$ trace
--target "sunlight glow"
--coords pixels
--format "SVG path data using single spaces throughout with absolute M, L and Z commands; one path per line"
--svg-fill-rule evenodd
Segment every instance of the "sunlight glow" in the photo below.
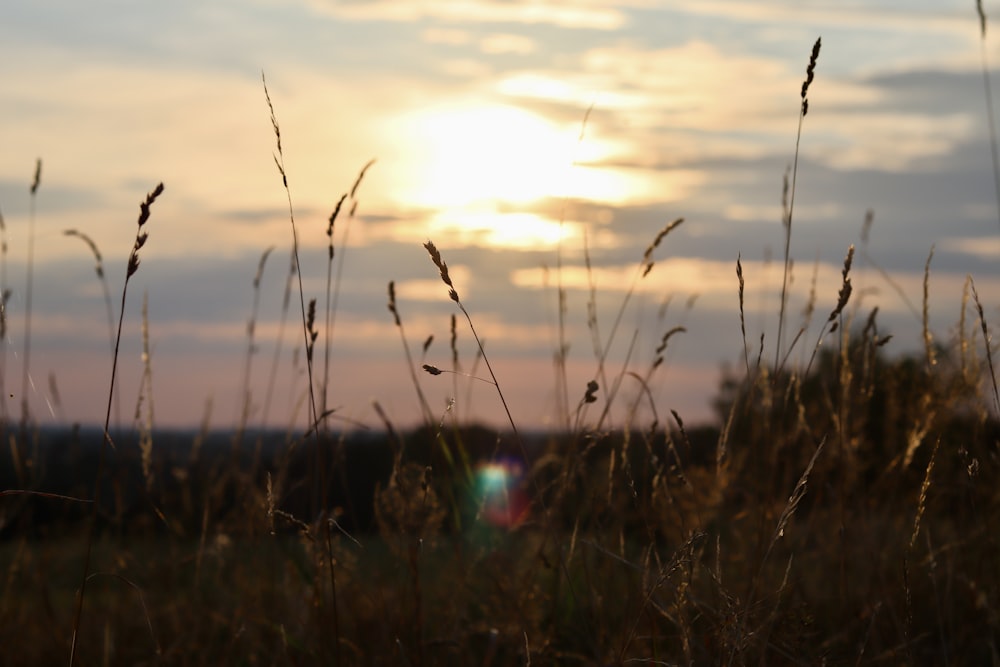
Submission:
M 391 195 L 402 206 L 436 212 L 429 216 L 429 234 L 441 237 L 443 231 L 451 237 L 450 243 L 495 246 L 520 249 L 553 248 L 562 240 L 582 239 L 582 224 L 575 222 L 559 222 L 527 209 L 546 200 L 565 198 L 616 205 L 671 201 L 686 194 L 704 179 L 700 172 L 689 170 L 663 170 L 620 160 L 622 147 L 589 135 L 579 138 L 584 111 L 578 121 L 558 124 L 531 110 L 510 105 L 486 104 L 471 98 L 413 110 L 385 124 L 385 131 L 395 147 Z
M 455 208 L 483 202 L 524 203 L 556 194 L 560 177 L 572 163 L 574 137 L 538 115 L 512 106 L 487 106 L 460 103 L 417 111 L 401 120 L 399 131 L 400 140 L 411 145 L 410 180 L 401 184 L 402 190 L 396 193 L 402 200 L 414 205 L 438 208 Z
M 445 210 L 429 222 L 430 236 L 448 237 L 449 244 L 497 247 L 525 250 L 543 250 L 555 248 L 560 241 L 577 241 L 583 237 L 583 224 L 578 222 L 566 222 L 561 225 L 556 221 L 531 213 L 520 212 L 506 213 L 494 210 L 483 209 L 476 211 L 455 211 Z

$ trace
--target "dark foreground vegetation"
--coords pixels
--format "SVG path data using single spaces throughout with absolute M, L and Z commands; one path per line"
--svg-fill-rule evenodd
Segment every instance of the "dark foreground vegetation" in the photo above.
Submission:
M 527 664 L 622 664 L 632 661 L 681 664 L 992 664 L 997 658 L 1000 623 L 1000 424 L 985 411 L 970 367 L 942 354 L 929 372 L 924 358 L 888 361 L 865 340 L 824 356 L 807 376 L 760 371 L 751 382 L 733 379 L 723 385 L 717 406 L 725 428 L 684 429 L 677 420 L 641 431 L 524 436 L 528 463 L 513 434 L 466 428 L 305 439 L 274 434 L 250 437 L 234 451 L 234 434 L 154 433 L 152 456 L 144 467 L 138 443 L 122 437 L 105 478 L 90 590 L 81 631 L 82 664 Z M 50 497 L 17 495 L 2 498 L 0 636 L 9 665 L 64 662 L 89 505 Z M 100 431 L 43 431 L 31 458 L 3 469 L 2 488 L 31 488 L 78 498 L 90 498 Z

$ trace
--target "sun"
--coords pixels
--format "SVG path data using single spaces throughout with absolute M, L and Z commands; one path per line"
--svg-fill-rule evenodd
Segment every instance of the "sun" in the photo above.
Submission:
M 613 206 L 669 199 L 692 183 L 692 176 L 675 171 L 667 174 L 621 162 L 616 157 L 631 150 L 628 144 L 602 138 L 596 126 L 581 135 L 582 109 L 579 120 L 557 122 L 536 110 L 471 95 L 411 109 L 387 120 L 382 126 L 381 141 L 392 157 L 379 163 L 390 170 L 386 184 L 397 209 L 417 213 L 405 216 L 410 224 L 393 232 L 398 239 L 444 232 L 453 244 L 543 250 L 583 237 L 584 221 L 560 220 L 551 200 L 571 199 Z M 414 216 L 427 222 L 427 229 L 413 230 Z
M 413 205 L 433 208 L 480 207 L 488 203 L 523 204 L 549 196 L 558 195 L 567 170 L 573 162 L 573 134 L 537 114 L 514 106 L 461 102 L 453 105 L 425 108 L 406 115 L 398 127 L 408 151 L 409 179 L 397 194 Z

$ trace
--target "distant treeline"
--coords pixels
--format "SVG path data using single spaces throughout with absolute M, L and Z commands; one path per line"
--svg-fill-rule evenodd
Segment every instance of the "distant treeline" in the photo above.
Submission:
M 377 488 L 387 486 L 395 465 L 418 465 L 439 482 L 443 477 L 462 487 L 458 493 L 468 493 L 475 470 L 482 463 L 499 460 L 524 460 L 520 445 L 513 435 L 478 426 L 438 431 L 421 428 L 403 434 L 361 430 L 320 436 L 273 431 L 243 434 L 173 430 L 154 431 L 148 440 L 148 459 L 144 462 L 144 438 L 136 431 L 112 434 L 114 446 L 107 448 L 99 506 L 105 529 L 125 534 L 164 530 L 197 535 L 205 521 L 222 521 L 246 509 L 245 504 L 264 502 L 269 475 L 275 488 L 282 481 L 273 498 L 275 508 L 309 523 L 322 511 L 335 516 L 344 530 L 365 532 L 376 530 L 373 502 Z M 0 457 L 0 490 L 32 491 L 39 494 L 12 494 L 0 499 L 0 539 L 28 534 L 40 537 L 79 526 L 89 512 L 89 501 L 94 495 L 102 434 L 100 428 L 44 427 L 34 431 L 29 452 L 9 450 Z M 611 448 L 619 448 L 624 437 L 620 432 L 571 444 L 572 437 L 530 431 L 521 435 L 530 464 L 549 452 L 578 448 L 576 456 L 591 461 L 605 461 Z M 664 457 L 682 457 L 686 465 L 710 462 L 719 430 L 706 426 L 684 434 L 684 447 L 668 447 L 666 433 L 652 439 Z M 632 439 L 647 442 L 650 434 L 636 434 Z M 56 494 L 70 499 L 61 499 L 40 494 Z M 259 492 L 248 497 L 247 489 Z

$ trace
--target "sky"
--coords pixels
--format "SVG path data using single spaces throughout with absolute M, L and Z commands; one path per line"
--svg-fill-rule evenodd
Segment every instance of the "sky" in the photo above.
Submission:
M 40 423 L 104 423 L 112 358 L 108 311 L 91 250 L 70 229 L 90 236 L 101 253 L 116 324 L 141 201 L 161 181 L 165 191 L 152 205 L 139 270 L 127 284 L 113 424 L 131 426 L 138 412 L 160 427 L 234 427 L 249 389 L 248 425 L 281 428 L 309 423 L 299 281 L 293 281 L 287 316 L 281 307 L 290 275 L 294 214 L 304 301 L 317 300 L 314 386 L 339 423 L 382 427 L 375 402 L 397 428 L 417 424 L 423 415 L 400 332 L 386 304 L 390 280 L 413 367 L 426 363 L 459 373 L 415 374 L 435 421 L 453 417 L 504 426 L 508 417 L 463 312 L 454 304 L 422 244 L 431 240 L 439 249 L 518 427 L 558 428 L 570 422 L 597 425 L 611 384 L 622 377 L 606 427 L 668 421 L 673 410 L 688 424 L 709 420 L 722 373 L 744 366 L 736 262 L 744 268 L 746 342 L 754 356 L 762 333 L 766 360 L 775 358 L 785 236 L 782 218 L 782 183 L 795 156 L 805 69 L 816 38 L 823 38 L 799 141 L 790 250 L 793 266 L 783 356 L 814 290 L 816 314 L 788 357 L 801 364 L 820 339 L 822 321 L 836 303 L 847 247 L 856 244 L 850 317 L 862 322 L 877 305 L 880 334 L 894 334 L 886 353 L 903 354 L 919 349 L 925 264 L 932 249 L 927 304 L 934 338 L 946 343 L 957 332 L 965 276 L 972 275 L 990 324 L 1000 321 L 1000 231 L 982 67 L 1000 62 L 1000 43 L 989 22 L 984 44 L 974 2 L 944 0 L 619 2 L 538 0 L 179 0 L 170 3 L 13 0 L 0 5 L 0 205 L 5 225 L 0 281 L 10 292 L 2 351 L 3 415 L 17 421 L 26 396 L 31 419 Z M 565 290 L 565 386 L 553 361 L 560 344 L 559 285 Z M 641 277 L 645 249 L 676 218 L 685 219 L 653 251 L 651 272 Z M 143 384 L 143 301 L 147 303 L 149 380 Z M 589 380 L 599 379 L 598 403 L 578 412 Z M 333 227 L 334 260 L 329 262 L 329 217 L 344 194 L 348 195 Z M 659 368 L 650 370 L 663 335 L 675 328 Z M 262 75 L 282 137 L 279 157 Z M 455 368 L 450 344 L 452 315 L 457 315 Z M 987 19 L 1000 16 L 1000 4 L 985 2 Z M 37 191 L 30 193 L 38 158 L 43 162 Z M 596 350 L 607 348 L 605 371 L 599 373 Z M 866 241 L 861 230 L 868 210 L 874 218 Z M 257 302 L 253 349 L 247 336 Z M 287 193 L 275 161 L 285 166 Z

